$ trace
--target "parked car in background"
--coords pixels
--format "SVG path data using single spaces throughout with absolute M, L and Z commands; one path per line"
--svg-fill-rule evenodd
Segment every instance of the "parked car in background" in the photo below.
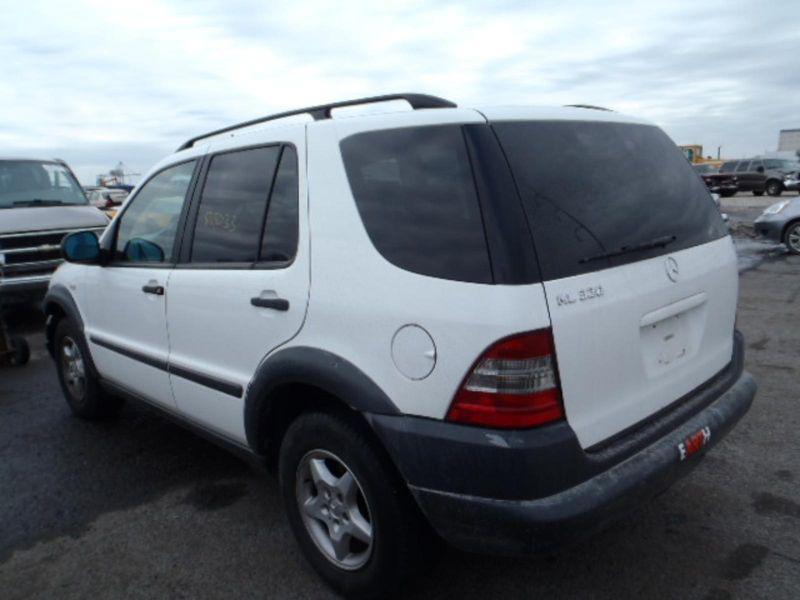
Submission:
M 736 176 L 731 173 L 721 173 L 719 167 L 709 164 L 693 164 L 693 168 L 701 177 L 708 188 L 709 192 L 718 194 L 723 197 L 729 197 L 735 195 L 739 189 Z
M 757 385 L 743 369 L 744 338 L 735 328 L 739 272 L 733 242 L 707 190 L 668 135 L 648 121 L 593 108 L 463 108 L 441 98 L 414 94 L 375 98 L 304 109 L 259 120 L 189 140 L 152 170 L 102 237 L 89 232 L 71 234 L 62 245 L 69 261 L 56 272 L 45 303 L 48 342 L 66 401 L 78 418 L 97 418 L 117 411 L 123 398 L 145 401 L 225 444 L 275 468 L 291 529 L 308 561 L 326 581 L 347 597 L 388 597 L 430 561 L 431 528 L 451 544 L 469 551 L 508 554 L 542 553 L 585 536 L 661 492 L 692 467 L 749 410 Z M 405 98 L 414 110 L 335 119 L 333 109 Z M 302 123 L 279 120 L 289 114 L 311 114 L 314 120 Z
M 85 188 L 88 199 L 91 204 L 101 209 L 108 209 L 120 206 L 128 196 L 128 192 L 124 190 L 97 186 Z
M 756 232 L 762 236 L 774 241 L 785 244 L 789 251 L 795 254 L 800 254 L 800 198 L 795 198 L 791 200 L 784 200 L 774 204 L 765 209 L 761 215 L 755 220 L 754 225 Z
M 750 191 L 755 195 L 759 196 L 766 193 L 771 196 L 780 196 L 784 189 L 784 181 L 787 175 L 797 171 L 800 166 L 796 161 L 783 159 L 761 158 L 754 158 L 750 159 L 725 161 L 720 168 L 720 173 L 727 174 L 735 174 L 739 191 Z
M 88 229 L 101 234 L 109 220 L 101 211 L 89 204 L 75 176 L 62 160 L 7 159 L 0 159 L 0 292 L 3 302 L 12 302 L 36 300 L 44 295 L 52 273 L 61 262 L 60 244 L 63 237 L 72 231 Z

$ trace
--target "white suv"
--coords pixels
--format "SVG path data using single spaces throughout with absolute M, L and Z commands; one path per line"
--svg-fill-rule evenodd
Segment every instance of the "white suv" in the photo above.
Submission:
M 62 244 L 68 262 L 56 272 L 46 300 L 48 341 L 67 401 L 76 415 L 93 419 L 116 411 L 122 398 L 142 400 L 219 441 L 277 469 L 288 518 L 306 557 L 325 580 L 347 595 L 378 596 L 394 590 L 424 563 L 430 541 L 441 538 L 465 550 L 496 553 L 533 553 L 580 538 L 670 485 L 747 412 L 757 388 L 743 369 L 743 341 L 734 329 L 738 280 L 734 247 L 707 188 L 668 137 L 653 124 L 592 107 L 466 109 L 436 97 L 407 94 L 332 104 L 268 117 L 192 139 L 152 170 L 99 241 L 94 233 L 72 234 Z M 343 116 L 336 108 L 405 99 L 413 110 Z M 305 122 L 282 118 L 303 112 L 311 116 Z

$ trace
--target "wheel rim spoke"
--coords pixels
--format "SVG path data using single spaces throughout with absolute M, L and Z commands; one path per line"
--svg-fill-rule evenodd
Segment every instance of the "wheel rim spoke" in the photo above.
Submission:
M 350 535 L 355 538 L 368 545 L 372 540 L 372 525 L 362 516 L 360 512 L 349 513 L 350 522 L 347 526 L 347 530 Z
M 313 481 L 319 491 L 323 491 L 319 488 L 321 487 L 327 490 L 336 486 L 337 479 L 330 471 L 323 459 L 312 459 L 310 462 L 309 467 Z

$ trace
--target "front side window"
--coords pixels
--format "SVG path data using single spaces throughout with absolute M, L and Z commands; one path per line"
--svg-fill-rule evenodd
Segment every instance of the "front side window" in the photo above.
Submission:
M 7 208 L 41 206 L 70 205 L 87 205 L 87 199 L 75 178 L 66 167 L 59 163 L 28 160 L 0 160 L 0 209 Z
M 374 131 L 352 135 L 341 142 L 341 150 L 349 183 L 359 212 L 367 232 L 374 246 L 389 262 L 408 271 L 439 278 L 481 283 L 491 283 L 492 277 L 485 235 L 476 188 L 462 131 L 459 126 L 446 125 Z
M 750 161 L 741 161 L 743 162 L 739 162 L 736 168 L 736 172 L 747 172 L 749 169 Z
M 268 198 L 280 153 L 280 146 L 269 146 L 219 154 L 212 157 L 201 195 L 192 244 L 191 263 L 252 263 L 256 261 Z
M 734 161 L 730 162 L 727 162 L 722 165 L 719 172 L 726 173 L 734 172 L 737 163 Z
M 145 183 L 120 218 L 114 255 L 117 262 L 144 262 L 159 263 L 171 261 L 180 216 L 195 167 L 196 161 L 190 161 L 163 170 Z

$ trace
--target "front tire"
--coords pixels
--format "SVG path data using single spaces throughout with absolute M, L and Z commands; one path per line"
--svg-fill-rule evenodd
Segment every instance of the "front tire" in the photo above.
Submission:
M 54 337 L 55 358 L 58 377 L 64 396 L 73 414 L 82 419 L 93 420 L 108 417 L 116 413 L 122 405 L 122 399 L 108 394 L 102 389 L 96 376 L 90 367 L 88 359 L 89 355 L 82 332 L 69 318 L 64 318 L 57 324 Z
M 800 255 L 800 221 L 798 221 L 790 224 L 787 228 L 784 234 L 784 243 L 791 253 Z
M 764 194 L 764 190 L 753 190 L 752 192 L 754 196 L 761 196 Z
M 279 466 L 280 489 L 292 530 L 306 558 L 322 578 L 335 590 L 347 597 L 380 598 L 392 596 L 418 573 L 431 547 L 431 534 L 405 485 L 381 448 L 372 440 L 366 427 L 354 418 L 332 413 L 311 413 L 299 416 L 288 429 L 280 449 Z

